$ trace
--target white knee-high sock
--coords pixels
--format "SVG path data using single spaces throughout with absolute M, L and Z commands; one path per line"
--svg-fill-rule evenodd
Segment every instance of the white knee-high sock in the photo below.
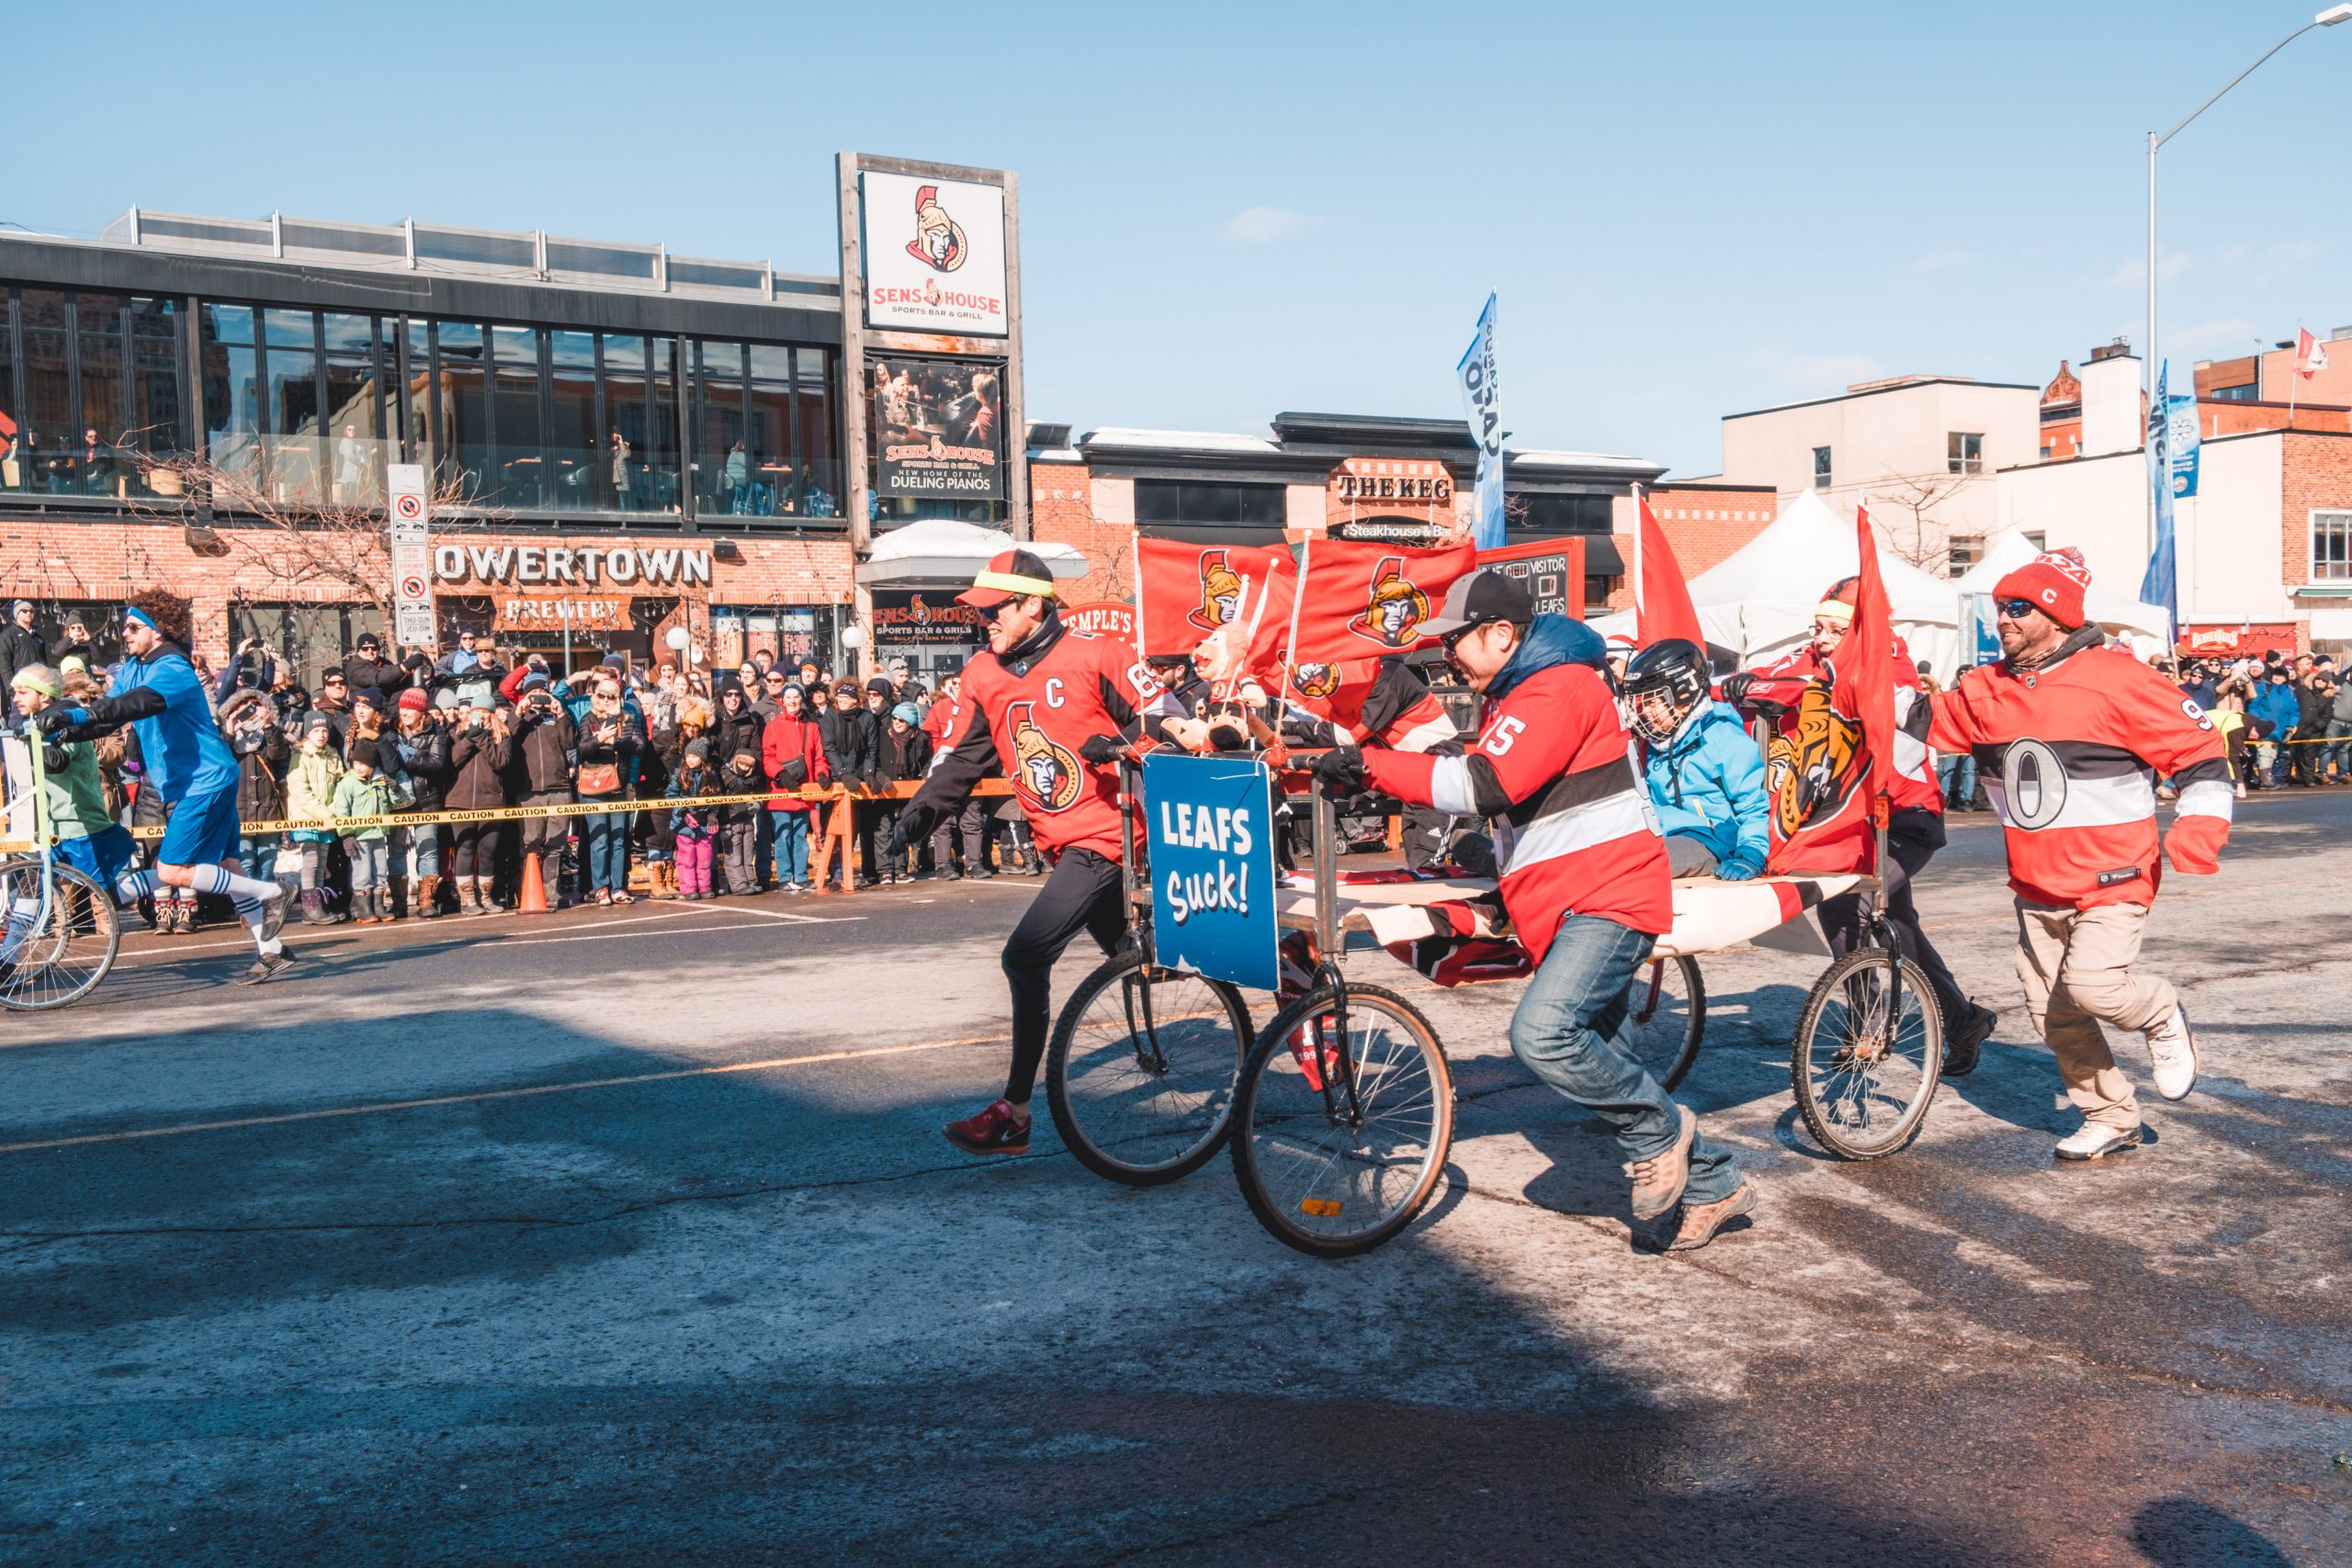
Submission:
M 236 912 L 247 926 L 256 943 L 257 951 L 266 954 L 279 951 L 283 944 L 279 939 L 262 940 L 262 932 L 265 922 L 265 910 L 259 901 L 243 897 L 232 897 L 232 905 Z
M 151 895 L 159 885 L 156 871 L 151 868 L 129 873 L 120 878 L 116 886 L 118 903 L 126 908 L 135 904 L 139 898 Z
M 191 872 L 190 887 L 196 892 L 228 896 L 233 899 L 273 899 L 283 897 L 283 885 L 271 881 L 263 881 L 231 873 L 225 867 L 215 864 L 193 867 Z

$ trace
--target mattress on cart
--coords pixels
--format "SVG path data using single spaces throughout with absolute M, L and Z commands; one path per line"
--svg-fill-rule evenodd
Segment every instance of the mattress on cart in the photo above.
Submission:
M 1342 930 L 1369 931 L 1383 946 L 1417 943 L 1430 939 L 1507 940 L 1510 931 L 1494 879 L 1390 870 L 1340 874 L 1335 904 Z M 1694 954 L 1728 948 L 1769 932 L 1834 896 L 1855 890 L 1875 879 L 1857 874 L 1761 877 L 1738 883 L 1703 876 L 1676 880 L 1673 886 L 1674 925 L 1654 950 L 1659 957 Z M 1317 897 L 1311 877 L 1286 873 L 1278 890 L 1278 911 L 1284 926 L 1312 931 Z

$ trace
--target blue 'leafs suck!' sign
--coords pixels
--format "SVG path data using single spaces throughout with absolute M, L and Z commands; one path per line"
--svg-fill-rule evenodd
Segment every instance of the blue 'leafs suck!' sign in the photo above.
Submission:
M 1159 964 L 1246 987 L 1272 991 L 1277 986 L 1279 932 L 1276 917 L 1272 799 L 1270 773 L 1262 764 L 1245 757 L 1153 755 L 1144 761 L 1143 787 L 1154 910 L 1153 941 Z

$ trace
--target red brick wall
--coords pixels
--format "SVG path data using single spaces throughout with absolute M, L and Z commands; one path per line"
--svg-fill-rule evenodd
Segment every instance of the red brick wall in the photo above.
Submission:
M 2310 581 L 2310 529 L 2312 510 L 2352 510 L 2352 436 L 2295 431 L 2282 434 L 2281 536 L 2283 581 L 2290 595 Z M 2298 610 L 2307 615 L 2313 607 L 2341 605 L 2341 599 L 2298 601 Z M 2308 619 L 2299 623 L 2296 640 L 2299 650 L 2311 646 Z
M 1651 507 L 1686 579 L 1694 578 L 1734 554 L 1761 533 L 1777 516 L 1777 494 L 1770 486 L 1682 488 L 1666 484 L 1647 492 Z M 1614 543 L 1630 573 L 1634 555 L 1631 535 L 1617 535 Z M 1630 588 L 1622 584 L 1609 598 L 1611 609 L 1631 604 Z
M 1033 463 L 1029 470 L 1033 538 L 1068 545 L 1083 552 L 1095 570 L 1083 581 L 1065 583 L 1061 596 L 1068 603 L 1127 600 L 1134 591 L 1133 553 L 1136 532 L 1133 526 L 1098 522 L 1092 508 L 1091 469 L 1080 463 Z
M 103 519 L 10 516 L 0 511 L 0 597 L 98 602 L 120 598 L 142 585 L 160 584 L 192 599 L 198 649 L 212 653 L 226 649 L 230 597 L 240 588 L 251 601 L 301 603 L 353 603 L 353 594 L 332 584 L 288 582 L 277 576 L 263 558 L 268 536 L 257 530 L 219 528 L 223 552 L 201 556 L 189 547 L 180 528 L 173 525 Z M 847 539 L 766 539 L 733 535 L 664 536 L 572 533 L 496 534 L 450 527 L 435 531 L 437 542 L 464 545 L 623 544 L 708 550 L 719 536 L 735 539 L 741 559 L 713 559 L 711 587 L 653 587 L 650 597 L 687 596 L 696 604 L 752 605 L 844 604 L 853 596 L 853 558 Z M 489 592 L 464 586 L 439 585 L 443 592 Z

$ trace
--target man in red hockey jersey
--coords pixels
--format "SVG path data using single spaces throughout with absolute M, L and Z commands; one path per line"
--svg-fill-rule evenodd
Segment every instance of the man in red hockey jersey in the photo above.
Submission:
M 2003 829 L 2018 920 L 2018 971 L 2033 1021 L 2052 1049 L 2070 1100 L 2086 1121 L 2055 1147 L 2059 1159 L 2091 1160 L 2137 1146 L 2143 1139 L 2138 1105 L 2099 1029 L 2102 1021 L 2147 1039 L 2157 1092 L 2169 1100 L 2186 1097 L 2199 1076 L 2198 1052 L 2188 1019 L 2168 982 L 2133 970 L 2160 876 L 2154 782 L 2168 775 L 2179 790 L 2176 822 L 2161 848 L 2178 872 L 2212 874 L 2232 818 L 2233 794 L 2223 739 L 2192 699 L 2127 652 L 2104 647 L 2100 627 L 2085 620 L 2088 572 L 2071 550 L 2040 555 L 1997 581 L 1994 595 L 2004 660 L 1966 672 L 1952 690 L 1912 709 L 1910 733 L 1939 750 L 1973 750 Z
M 1697 1115 L 1676 1103 L 1633 1055 L 1626 1032 L 1631 980 L 1674 919 L 1667 853 L 1601 666 L 1607 651 L 1598 633 L 1562 615 L 1536 615 L 1527 585 L 1490 567 L 1458 579 L 1424 632 L 1444 637 L 1447 658 L 1485 700 L 1482 732 L 1468 754 L 1449 757 L 1376 747 L 1334 750 L 1317 763 L 1317 777 L 1335 793 L 1372 788 L 1411 803 L 1496 819 L 1501 897 L 1515 936 L 1537 967 L 1510 1027 L 1513 1051 L 1538 1077 L 1614 1128 L 1632 1183 L 1631 1208 L 1636 1221 L 1665 1220 L 1649 1242 L 1668 1250 L 1704 1247 L 1727 1221 L 1752 1209 L 1755 1194 L 1730 1152 L 1700 1136 Z
M 1069 631 L 1059 619 L 1050 570 L 1030 551 L 1012 550 L 994 556 L 958 600 L 987 616 L 989 647 L 964 667 L 956 728 L 892 830 L 890 853 L 922 839 L 938 818 L 957 808 L 995 761 L 1001 763 L 1053 872 L 1013 930 L 1001 955 L 1012 995 L 1012 1060 L 1004 1096 L 975 1115 L 944 1127 L 949 1140 L 971 1154 L 1025 1154 L 1032 1124 L 1028 1106 L 1048 1038 L 1051 967 L 1082 929 L 1109 954 L 1126 927 L 1120 873 L 1122 843 L 1116 760 L 1148 716 L 1173 716 L 1174 709 L 1126 646 Z

